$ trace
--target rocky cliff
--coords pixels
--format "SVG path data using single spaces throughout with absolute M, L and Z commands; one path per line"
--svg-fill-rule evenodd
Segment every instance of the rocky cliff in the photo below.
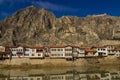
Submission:
M 16 45 L 20 44 L 27 45 L 40 45 L 59 44 L 73 44 L 91 46 L 95 45 L 99 45 L 103 44 L 101 42 L 106 40 L 109 41 L 117 41 L 118 43 L 115 44 L 120 44 L 119 41 L 120 39 L 120 18 L 118 17 L 110 16 L 106 14 L 96 15 L 89 16 L 82 18 L 81 18 L 74 16 L 64 16 L 60 18 L 56 18 L 54 14 L 42 8 L 38 8 L 33 6 L 30 6 L 26 8 L 18 11 L 11 16 L 8 17 L 1 21 L 0 22 L 0 45 Z M 111 44 L 113 43 L 108 42 Z

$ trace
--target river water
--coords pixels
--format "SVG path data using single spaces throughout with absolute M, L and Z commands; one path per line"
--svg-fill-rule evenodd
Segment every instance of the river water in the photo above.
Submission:
M 51 68 L 53 67 L 48 68 L 50 67 L 45 68 L 29 69 L 30 68 L 26 69 L 19 69 L 21 68 L 17 69 L 19 68 L 15 69 L 10 69 L 8 68 L 4 69 L 0 69 L 0 80 L 120 80 L 120 69 L 119 65 L 115 66 L 110 66 L 94 67 L 61 67 L 57 68 L 59 67 Z

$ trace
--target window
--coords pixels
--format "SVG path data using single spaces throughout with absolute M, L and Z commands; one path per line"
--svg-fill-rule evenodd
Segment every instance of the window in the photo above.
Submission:
M 37 52 L 43 52 L 43 50 L 41 49 L 37 49 Z
M 29 56 L 29 54 L 25 54 L 25 56 Z
M 25 51 L 29 51 L 29 49 L 25 49 Z
M 65 49 L 65 51 L 72 51 L 72 49 Z
M 54 56 L 52 53 L 51 56 Z
M 102 50 L 105 51 L 105 49 Z
M 50 50 L 55 51 L 57 50 L 53 48 L 53 49 Z
M 12 56 L 16 56 L 16 54 L 12 54 Z
M 41 56 L 41 54 L 38 54 L 38 56 Z
M 65 56 L 72 56 L 72 53 L 66 53 Z
M 32 53 L 33 52 L 36 50 L 32 49 Z
M 61 51 L 61 49 L 58 49 L 58 51 Z
M 63 56 L 63 54 L 60 55 Z
M 34 54 L 31 55 L 34 56 Z

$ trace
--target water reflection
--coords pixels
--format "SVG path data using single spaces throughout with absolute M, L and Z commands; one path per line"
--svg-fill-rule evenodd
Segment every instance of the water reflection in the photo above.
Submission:
M 74 69 L 61 70 L 57 70 L 56 72 L 56 70 L 52 71 L 53 70 L 40 69 L 22 70 L 15 69 L 11 70 L 0 70 L 0 80 L 120 80 L 120 71 L 98 71 L 94 70 L 90 71 L 82 71 Z

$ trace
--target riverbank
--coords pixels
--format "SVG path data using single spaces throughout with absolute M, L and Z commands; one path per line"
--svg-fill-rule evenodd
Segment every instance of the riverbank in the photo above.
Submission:
M 79 67 L 92 66 L 96 66 L 100 67 L 98 66 L 109 65 L 120 65 L 120 59 L 112 56 L 112 57 L 96 58 L 81 58 L 74 61 L 67 61 L 64 59 L 34 59 L 22 58 L 18 58 L 10 60 L 8 60 L 0 61 L 0 68 L 36 68 L 51 67 Z

